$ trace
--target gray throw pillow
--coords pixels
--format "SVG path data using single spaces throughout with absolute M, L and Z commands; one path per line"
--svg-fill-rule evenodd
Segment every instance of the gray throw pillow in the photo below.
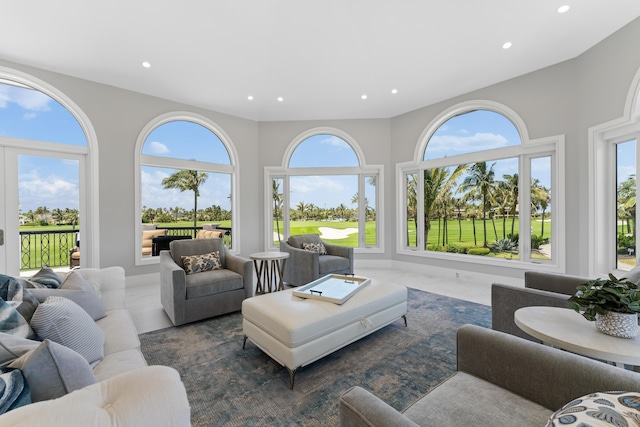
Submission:
M 86 281 L 77 271 L 72 271 L 65 279 L 58 289 L 43 288 L 37 289 L 31 289 L 28 291 L 42 303 L 50 296 L 60 296 L 72 300 L 81 307 L 91 316 L 94 321 L 98 320 L 106 316 L 106 313 L 100 298 L 91 284 Z
M 5 366 L 26 353 L 36 348 L 40 343 L 40 342 L 5 333 L 0 333 L 0 366 Z
M 36 348 L 17 359 L 8 366 L 19 369 L 23 372 L 31 390 L 31 397 L 33 402 L 54 399 L 97 382 L 95 375 L 84 357 L 69 348 L 46 339 Z
M 97 364 L 104 356 L 104 347 L 105 337 L 104 333 L 83 309 L 71 300 L 56 296 L 49 296 L 36 310 L 32 318 L 31 326 L 40 339 L 47 339 L 70 348 L 85 357 L 89 364 Z

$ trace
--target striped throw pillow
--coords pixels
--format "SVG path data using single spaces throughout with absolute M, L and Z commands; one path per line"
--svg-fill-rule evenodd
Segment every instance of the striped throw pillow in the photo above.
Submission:
M 83 356 L 92 365 L 96 364 L 103 359 L 105 338 L 104 333 L 93 320 L 89 314 L 73 301 L 59 296 L 49 296 L 36 310 L 31 320 L 31 327 L 41 340 L 48 339 L 71 349 Z

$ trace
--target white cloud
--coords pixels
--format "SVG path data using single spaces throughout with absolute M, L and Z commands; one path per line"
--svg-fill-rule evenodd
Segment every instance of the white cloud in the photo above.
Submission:
M 4 85 L 0 85 L 0 107 L 5 108 L 7 107 L 8 103 L 12 102 L 29 111 L 50 111 L 49 103 L 53 100 L 50 97 L 36 90 L 27 89 Z
M 155 154 L 162 154 L 169 153 L 170 151 L 168 147 L 164 144 L 160 142 L 156 141 L 150 141 L 149 144 L 150 151 Z
M 443 152 L 445 151 L 451 155 L 494 149 L 504 147 L 508 145 L 508 140 L 502 135 L 490 133 L 482 133 L 478 132 L 473 135 L 467 136 L 444 135 L 431 137 L 427 149 L 430 152 Z
M 38 172 L 34 170 L 28 174 L 24 174 L 19 177 L 19 188 L 21 203 L 26 211 L 31 210 L 41 206 L 45 206 L 53 208 L 78 208 L 79 192 L 77 183 L 71 182 L 54 175 L 46 177 L 40 177 Z
M 350 150 L 350 147 L 345 141 L 340 138 L 336 137 L 337 136 L 328 135 L 328 137 L 321 140 L 320 143 L 323 144 L 330 145 L 333 147 L 344 149 L 349 148 Z

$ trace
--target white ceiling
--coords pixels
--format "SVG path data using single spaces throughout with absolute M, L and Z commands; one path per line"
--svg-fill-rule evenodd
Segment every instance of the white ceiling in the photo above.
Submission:
M 6 0 L 1 3 L 0 58 L 257 121 L 359 118 L 388 118 L 575 57 L 640 15 L 640 0 L 238 0 L 56 0 Z M 555 10 L 565 3 L 572 7 L 565 15 Z M 501 48 L 506 41 L 514 43 L 510 50 Z M 142 61 L 150 61 L 151 69 L 142 68 Z

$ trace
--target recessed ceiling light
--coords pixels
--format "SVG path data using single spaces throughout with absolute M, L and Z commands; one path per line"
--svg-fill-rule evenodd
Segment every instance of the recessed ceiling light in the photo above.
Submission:
M 361 97 L 361 99 L 366 100 L 367 99 L 367 95 L 365 94 L 364 93 Z
M 278 96 L 277 101 L 282 102 L 284 101 L 284 98 L 283 97 L 279 97 Z
M 566 12 L 569 11 L 570 7 L 569 5 L 563 5 L 557 9 L 557 12 L 561 14 Z
M 142 66 L 145 68 L 150 68 L 151 66 L 151 65 L 148 61 L 144 61 L 143 63 L 142 61 Z
M 393 94 L 397 94 L 398 90 L 396 89 L 392 89 L 391 92 Z
M 248 96 L 248 100 L 250 100 L 250 101 L 254 99 L 254 97 L 250 95 Z
M 502 45 L 503 50 L 504 49 L 510 49 L 508 48 L 512 47 L 512 43 L 511 42 L 507 42 Z

